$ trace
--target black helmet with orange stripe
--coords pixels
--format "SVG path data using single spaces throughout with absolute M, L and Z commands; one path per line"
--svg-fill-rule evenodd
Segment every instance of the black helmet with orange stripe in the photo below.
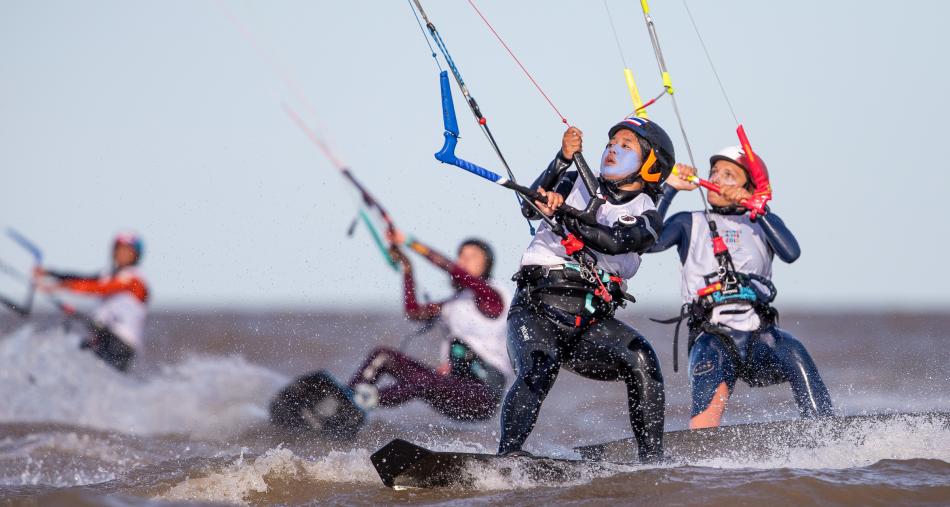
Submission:
M 651 120 L 634 115 L 630 115 L 610 129 L 608 135 L 612 138 L 619 130 L 624 129 L 631 131 L 637 136 L 640 144 L 642 158 L 639 170 L 620 180 L 615 180 L 604 186 L 608 191 L 620 186 L 638 181 L 644 182 L 644 191 L 656 201 L 661 191 L 661 185 L 671 173 L 675 162 L 675 153 L 673 143 L 665 131 L 657 124 Z

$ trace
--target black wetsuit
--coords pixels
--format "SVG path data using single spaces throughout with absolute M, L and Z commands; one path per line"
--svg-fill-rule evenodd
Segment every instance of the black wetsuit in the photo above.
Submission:
M 583 279 L 576 270 L 524 265 L 515 278 L 519 285 L 508 316 L 508 347 L 517 378 L 506 395 L 502 409 L 499 454 L 519 451 L 535 425 L 542 402 L 554 383 L 561 366 L 590 379 L 605 381 L 623 381 L 627 385 L 630 422 L 639 447 L 640 459 L 647 461 L 661 459 L 665 402 L 662 376 L 656 354 L 648 342 L 634 329 L 613 317 L 616 305 L 590 296 L 597 286 Z M 594 250 L 611 254 L 642 253 L 653 244 L 662 225 L 660 215 L 652 209 L 640 215 L 633 223 L 586 225 L 565 219 L 566 227 Z M 576 180 L 576 172 L 564 173 L 571 163 L 558 156 L 531 187 L 553 189 L 567 197 Z M 530 218 L 539 218 L 526 206 L 522 211 Z M 612 292 L 619 287 L 610 283 Z M 573 261 L 564 258 L 565 265 Z
M 708 321 L 709 311 L 693 304 L 689 326 L 690 332 L 688 349 L 692 394 L 691 416 L 696 416 L 708 408 L 719 385 L 725 382 L 730 393 L 739 378 L 754 388 L 789 382 L 802 417 L 833 416 L 831 398 L 812 359 L 801 342 L 788 332 L 776 326 L 777 313 L 768 305 L 755 305 L 761 321 L 759 329 L 752 331 L 739 331 L 720 325 L 713 325 Z M 771 253 L 788 263 L 794 262 L 800 255 L 800 248 L 794 236 L 776 214 L 770 212 L 756 220 Z M 681 263 L 685 264 L 689 255 L 694 215 L 686 212 L 676 214 L 664 222 L 662 234 L 648 252 L 658 252 L 677 247 Z M 658 207 L 659 212 L 664 216 L 676 192 L 674 188 L 667 186 Z M 711 213 L 723 215 L 744 213 L 745 210 L 713 209 Z

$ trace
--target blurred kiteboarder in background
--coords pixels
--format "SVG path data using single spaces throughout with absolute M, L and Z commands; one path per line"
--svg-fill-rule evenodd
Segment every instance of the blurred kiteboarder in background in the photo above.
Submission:
M 364 424 L 366 412 L 381 407 L 395 407 L 416 399 L 422 399 L 444 416 L 461 421 L 488 420 L 497 413 L 506 384 L 513 375 L 506 346 L 505 333 L 508 292 L 491 279 L 494 257 L 491 247 L 484 241 L 472 238 L 461 243 L 454 261 L 394 228 L 387 233 L 390 244 L 389 256 L 402 267 L 404 280 L 403 297 L 406 318 L 426 323 L 414 336 L 426 332 L 439 322 L 444 327 L 446 336 L 441 345 L 441 365 L 434 367 L 409 355 L 399 348 L 381 346 L 372 350 L 345 386 L 323 370 L 300 377 L 278 394 L 271 405 L 271 420 L 275 423 L 293 429 L 315 430 L 328 437 L 349 438 Z M 420 303 L 417 298 L 412 264 L 398 245 L 404 245 L 448 273 L 454 294 L 444 301 L 436 303 Z
M 90 332 L 81 344 L 81 348 L 89 349 L 110 365 L 123 372 L 127 371 L 138 350 L 142 348 L 149 296 L 148 284 L 139 269 L 144 247 L 142 239 L 138 234 L 131 232 L 121 232 L 115 236 L 112 247 L 112 267 L 101 274 L 83 275 L 35 267 L 34 274 L 38 289 L 42 291 L 65 291 L 99 298 L 99 304 L 89 316 L 73 311 L 71 316 L 86 323 Z

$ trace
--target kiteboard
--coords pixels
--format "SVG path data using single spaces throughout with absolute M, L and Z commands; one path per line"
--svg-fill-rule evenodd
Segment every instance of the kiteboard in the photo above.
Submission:
M 688 461 L 716 456 L 727 456 L 733 454 L 744 457 L 767 456 L 793 448 L 814 448 L 861 433 L 860 429 L 875 424 L 890 424 L 905 421 L 915 425 L 924 424 L 936 424 L 950 430 L 950 413 L 944 412 L 900 413 L 862 415 L 743 424 L 691 430 L 672 431 L 664 433 L 664 453 L 667 460 Z M 615 461 L 637 461 L 637 446 L 634 437 L 609 442 L 573 448 L 585 459 Z
M 279 392 L 272 401 L 270 407 L 270 419 L 273 424 L 298 433 L 312 432 L 324 438 L 345 440 L 353 437 L 365 422 L 366 413 L 353 402 L 351 390 L 343 386 L 325 371 L 318 371 L 300 377 Z
M 506 456 L 461 452 L 437 452 L 396 438 L 371 456 L 371 460 L 384 485 L 396 489 L 421 488 L 471 488 L 487 473 L 503 479 L 525 480 L 540 484 L 561 484 L 597 475 L 627 470 L 637 463 L 637 445 L 632 437 L 611 442 L 574 448 L 583 459 L 565 459 L 529 456 Z M 867 432 L 876 425 L 892 429 L 901 423 L 917 427 L 931 424 L 950 432 L 950 413 L 944 412 L 863 415 L 744 424 L 705 429 L 672 431 L 664 434 L 665 461 L 686 462 L 713 457 L 753 458 L 785 453 L 794 448 L 815 448 L 849 438 L 856 439 L 866 438 Z
M 400 439 L 395 439 L 372 455 L 371 460 L 384 485 L 396 489 L 421 488 L 471 488 L 481 475 L 480 468 L 490 468 L 493 473 L 504 478 L 516 475 L 533 483 L 557 484 L 581 479 L 593 473 L 611 471 L 618 465 L 588 460 L 576 460 L 529 456 L 505 456 L 460 452 L 441 452 L 433 451 Z

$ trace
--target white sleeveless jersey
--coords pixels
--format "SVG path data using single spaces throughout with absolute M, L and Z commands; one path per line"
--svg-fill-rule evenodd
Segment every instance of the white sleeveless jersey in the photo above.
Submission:
M 571 261 L 560 241 L 560 237 L 554 233 L 546 223 L 542 223 L 521 259 L 521 266 L 537 265 L 542 266 L 560 265 Z M 647 194 L 642 193 L 627 203 L 616 205 L 606 202 L 598 210 L 596 216 L 598 223 L 612 227 L 622 216 L 635 217 L 655 208 L 655 204 Z M 616 255 L 611 255 L 595 252 L 596 261 L 599 268 L 626 279 L 632 278 L 638 270 L 641 261 L 640 255 L 634 252 Z M 583 210 L 590 200 L 590 196 L 580 177 L 578 177 L 564 204 Z
M 134 350 L 141 350 L 147 313 L 147 305 L 127 290 L 106 297 L 93 313 L 93 319 L 98 323 L 106 327 Z M 116 275 L 105 273 L 101 278 L 107 280 L 113 278 L 121 280 L 137 278 L 145 283 L 144 279 L 138 270 L 133 267 L 122 268 Z
M 770 279 L 772 274 L 772 262 L 773 252 L 766 240 L 760 225 L 751 221 L 747 214 L 739 215 L 721 215 L 712 213 L 708 215 L 715 221 L 719 233 L 729 250 L 735 268 L 738 272 L 755 274 Z M 710 238 L 711 234 L 706 216 L 703 212 L 693 212 L 689 251 L 682 268 L 682 279 L 681 290 L 684 303 L 695 301 L 697 297 L 697 291 L 718 280 L 716 274 L 718 263 L 715 258 Z M 748 302 L 716 306 L 711 321 L 716 324 L 721 324 L 742 331 L 751 331 L 759 328 L 760 320 Z
M 491 319 L 480 312 L 477 306 L 474 293 L 468 289 L 463 290 L 453 299 L 441 305 L 441 319 L 448 329 L 450 336 L 462 341 L 481 358 L 492 366 L 505 374 L 509 379 L 513 377 L 513 372 L 507 349 L 507 312 L 511 297 L 507 290 L 495 282 L 488 282 L 499 295 L 505 307 L 496 319 Z M 443 347 L 444 359 L 448 359 L 448 347 Z

